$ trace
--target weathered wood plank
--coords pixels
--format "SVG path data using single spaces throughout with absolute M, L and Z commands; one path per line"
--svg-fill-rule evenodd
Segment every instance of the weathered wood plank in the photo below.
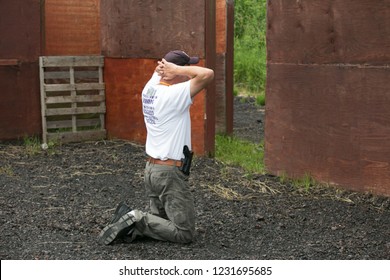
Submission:
M 105 88 L 105 84 L 95 83 L 82 83 L 78 84 L 45 84 L 43 89 L 47 92 L 52 92 L 71 91 L 77 91 L 96 90 L 104 90 Z
M 69 79 L 69 71 L 45 71 L 44 74 L 44 78 L 49 80 L 52 79 Z M 98 79 L 99 77 L 98 71 L 75 71 L 74 75 L 76 79 Z
M 45 113 L 46 109 L 46 102 L 45 104 L 46 93 L 44 89 L 44 74 L 43 61 L 43 57 L 39 57 L 39 65 L 40 85 L 40 96 L 41 114 L 42 134 L 42 139 L 43 143 L 47 143 L 47 125 Z
M 55 120 L 53 121 L 47 121 L 47 128 L 50 129 L 70 128 L 72 127 L 72 120 Z M 100 119 L 94 118 L 96 119 L 78 119 L 77 122 L 77 127 L 100 127 L 101 125 Z
M 79 95 L 75 96 L 64 96 L 46 97 L 45 100 L 46 104 L 51 104 L 70 103 L 89 102 L 104 102 L 105 100 L 105 96 L 103 95 Z
M 42 66 L 45 67 L 80 67 L 99 66 L 103 66 L 104 64 L 104 57 L 102 56 L 45 56 L 42 60 Z
M 91 107 L 87 107 L 67 108 L 46 109 L 45 115 L 48 116 L 68 115 L 73 115 L 88 114 L 101 113 L 105 113 L 107 108 L 103 105 L 99 105 L 101 106 Z

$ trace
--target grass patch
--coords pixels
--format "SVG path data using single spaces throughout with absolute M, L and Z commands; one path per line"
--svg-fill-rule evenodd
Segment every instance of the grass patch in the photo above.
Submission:
M 294 179 L 290 180 L 292 181 L 292 184 L 295 188 L 302 189 L 308 192 L 316 183 L 314 179 L 310 176 L 311 175 L 306 173 L 302 178 Z
M 251 142 L 232 137 L 220 135 L 216 135 L 216 151 L 215 155 L 217 159 L 224 163 L 229 165 L 240 166 L 249 173 L 263 174 L 265 173 L 264 160 L 264 147 L 263 143 L 259 144 L 255 144 Z
M 25 149 L 26 153 L 31 156 L 40 153 L 41 149 L 41 145 L 40 140 L 38 137 L 24 137 L 23 142 Z
M 266 169 L 264 163 L 264 143 L 259 144 L 233 137 L 222 135 L 216 135 L 216 150 L 215 155 L 216 159 L 227 165 L 240 167 L 244 169 L 249 177 L 254 174 L 266 174 Z M 310 174 L 306 174 L 302 177 L 293 179 L 288 176 L 284 171 L 278 177 L 281 184 L 289 184 L 299 191 L 309 192 L 312 188 L 318 184 Z M 227 192 L 219 186 L 214 192 L 221 194 Z M 236 194 L 230 193 L 225 196 L 237 198 Z
M 283 172 L 278 176 L 280 183 L 285 184 L 289 184 L 298 190 L 303 191 L 309 192 L 314 186 L 319 185 L 311 175 L 307 173 L 302 177 L 298 178 L 291 178 L 284 172 Z
M 46 150 L 49 154 L 55 154 L 55 148 L 61 144 L 58 141 L 54 140 L 50 140 L 46 145 L 42 144 L 39 137 L 24 137 L 23 140 L 23 144 L 25 148 L 26 153 L 30 156 L 36 155 L 40 153 L 41 153 L 42 150 Z

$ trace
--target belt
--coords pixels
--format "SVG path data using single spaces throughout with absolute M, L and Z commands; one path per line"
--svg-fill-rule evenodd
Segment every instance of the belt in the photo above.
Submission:
M 156 158 L 149 157 L 147 160 L 148 162 L 153 164 L 164 165 L 180 167 L 182 166 L 182 162 L 179 160 L 174 160 L 170 159 L 166 160 L 154 159 Z

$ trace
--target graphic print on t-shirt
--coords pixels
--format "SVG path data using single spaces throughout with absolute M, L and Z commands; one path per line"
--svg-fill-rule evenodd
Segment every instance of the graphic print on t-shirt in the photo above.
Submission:
M 154 112 L 154 102 L 157 97 L 155 94 L 156 94 L 156 89 L 155 89 L 152 87 L 150 87 L 145 94 L 144 92 L 143 95 L 142 99 L 143 105 L 143 112 L 146 122 L 150 124 L 156 124 L 157 117 L 155 117 Z

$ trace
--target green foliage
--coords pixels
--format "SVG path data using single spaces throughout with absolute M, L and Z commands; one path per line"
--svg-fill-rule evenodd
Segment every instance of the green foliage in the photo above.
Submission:
M 305 191 L 309 191 L 312 186 L 316 184 L 315 180 L 310 176 L 311 175 L 306 173 L 302 178 L 300 178 L 292 180 L 292 185 L 299 189 L 304 189 Z
M 225 136 L 221 135 L 216 135 L 216 153 L 215 155 L 217 159 L 227 164 L 232 165 L 239 166 L 243 168 L 250 173 L 263 174 L 265 171 L 263 159 L 264 159 L 264 148 L 263 144 L 255 144 L 251 142 L 238 139 L 239 138 Z
M 259 94 L 256 98 L 256 104 L 262 106 L 266 105 L 265 104 L 265 94 L 263 93 L 261 94 Z
M 308 192 L 309 192 L 312 187 L 318 184 L 311 175 L 307 173 L 302 177 L 293 179 L 288 176 L 285 172 L 281 172 L 278 177 L 280 182 L 283 184 L 287 184 L 288 183 L 298 190 L 302 190 Z
M 236 87 L 258 94 L 259 93 L 264 93 L 266 78 L 266 8 L 267 4 L 266 0 L 235 0 L 235 30 L 234 53 L 234 78 Z
M 42 144 L 42 146 L 40 140 L 38 137 L 27 137 L 27 136 L 23 138 L 23 142 L 25 149 L 26 153 L 31 156 L 39 154 L 42 150 L 46 150 L 48 154 L 55 154 L 56 150 L 55 149 L 58 145 L 59 147 L 59 142 L 54 140 L 50 140 L 46 145 Z
M 38 137 L 24 137 L 23 141 L 26 152 L 29 156 L 38 154 L 41 150 L 41 148 L 40 141 Z

